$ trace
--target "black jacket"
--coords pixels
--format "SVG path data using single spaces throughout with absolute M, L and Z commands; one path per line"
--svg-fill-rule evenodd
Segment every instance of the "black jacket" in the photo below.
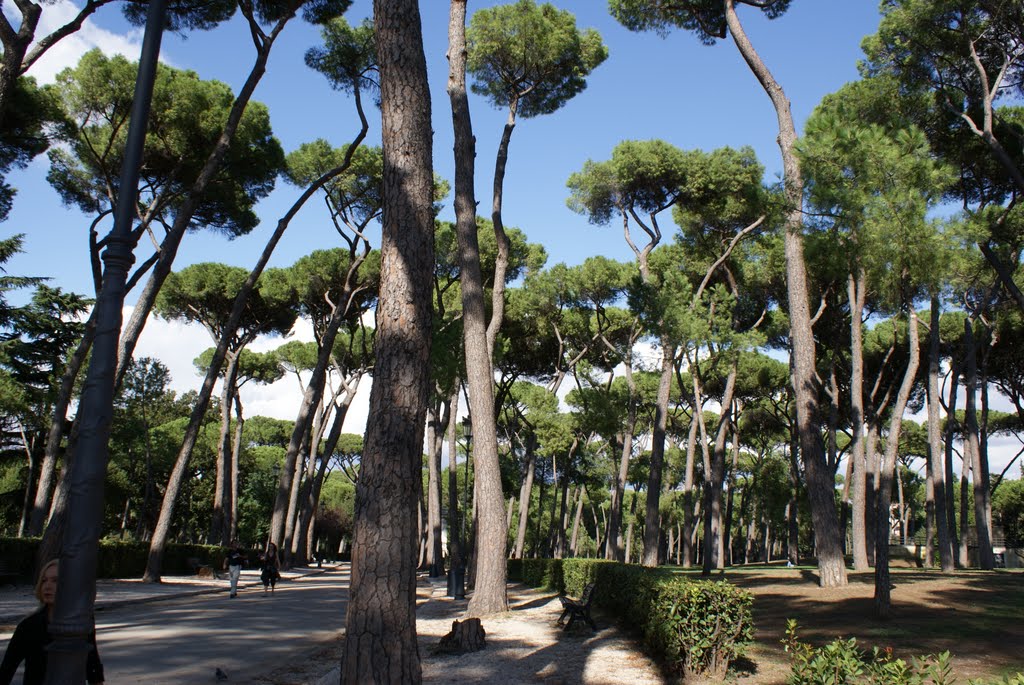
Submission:
M 0 685 L 10 685 L 20 663 L 25 662 L 23 685 L 43 685 L 46 669 L 46 647 L 52 640 L 48 632 L 48 619 L 46 609 L 42 608 L 19 623 L 9 643 L 0 668 Z M 95 631 L 88 636 L 92 647 L 87 657 L 86 670 L 87 681 L 91 684 L 104 682 L 103 668 L 96 648 Z

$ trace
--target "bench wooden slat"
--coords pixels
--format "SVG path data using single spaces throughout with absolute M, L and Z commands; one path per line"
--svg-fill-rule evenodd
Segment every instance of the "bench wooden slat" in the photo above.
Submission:
M 580 599 L 574 599 L 563 596 L 559 598 L 563 608 L 563 611 L 558 621 L 559 626 L 563 624 L 567 615 L 570 621 L 565 626 L 565 630 L 569 630 L 577 619 L 583 619 L 592 629 L 596 631 L 596 625 L 590 616 L 590 612 L 595 586 L 592 582 L 586 585 Z

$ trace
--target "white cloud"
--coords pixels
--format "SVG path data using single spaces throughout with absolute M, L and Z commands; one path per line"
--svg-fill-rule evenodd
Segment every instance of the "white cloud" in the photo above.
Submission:
M 150 316 L 135 350 L 135 357 L 152 357 L 158 359 L 169 368 L 172 379 L 171 388 L 179 394 L 198 389 L 202 382 L 202 376 L 196 371 L 193 360 L 214 344 L 209 334 L 199 325 L 166 320 Z M 242 387 L 243 411 L 247 417 L 259 415 L 288 420 L 295 420 L 302 394 L 294 376 L 289 375 L 272 385 L 248 383 Z M 362 383 L 346 419 L 344 432 L 359 434 L 363 433 L 368 412 L 370 381 L 368 377 Z M 262 337 L 250 344 L 250 350 L 262 352 L 276 348 L 284 342 L 280 337 Z M 312 341 L 312 327 L 307 321 L 300 320 L 289 338 L 307 341 Z M 124 313 L 126 322 L 131 313 L 131 307 L 126 307 Z
M 83 54 L 94 48 L 100 48 L 106 55 L 121 54 L 133 61 L 137 61 L 141 50 L 142 29 L 133 29 L 125 34 L 116 33 L 100 27 L 88 18 L 79 30 L 56 43 L 32 66 L 28 73 L 41 83 L 52 83 L 57 73 L 65 68 L 76 65 Z M 36 38 L 45 36 L 72 20 L 79 13 L 79 8 L 68 0 L 61 0 L 52 4 L 43 4 L 42 14 L 36 31 Z M 16 6 L 11 0 L 4 0 L 4 14 L 9 17 L 21 17 Z M 98 12 L 119 11 L 109 6 L 102 9 Z

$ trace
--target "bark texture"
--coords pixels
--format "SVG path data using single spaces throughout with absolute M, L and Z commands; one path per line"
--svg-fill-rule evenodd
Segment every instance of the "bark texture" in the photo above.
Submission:
M 503 493 L 497 450 L 491 353 L 493 341 L 487 328 L 476 221 L 476 204 L 473 189 L 475 147 L 465 82 L 466 64 L 465 22 L 466 4 L 465 0 L 454 0 L 451 5 L 449 25 L 449 75 L 447 88 L 451 105 L 455 140 L 455 205 L 464 324 L 464 338 L 469 406 L 474 428 L 474 504 L 476 508 L 476 544 L 473 548 L 476 564 L 473 575 L 475 587 L 468 609 L 470 617 L 507 611 L 506 574 L 506 530 Z M 500 211 L 496 211 L 495 230 L 499 240 L 499 263 L 495 274 L 494 301 L 504 301 L 500 293 L 504 282 L 501 252 Z M 495 335 L 501 319 L 500 308 L 496 306 L 492 320 Z M 500 193 L 495 200 L 500 207 Z M 504 259 L 507 264 L 507 247 Z
M 809 306 L 806 266 L 803 247 L 802 199 L 803 185 L 800 165 L 794 149 L 797 138 L 789 100 L 748 39 L 735 11 L 734 0 L 725 0 L 726 21 L 731 35 L 744 59 L 770 98 L 777 114 L 779 129 L 778 141 L 783 160 L 785 193 L 788 206 L 785 224 L 784 247 L 786 268 L 792 354 L 794 361 L 792 378 L 796 398 L 798 427 L 816 543 L 820 586 L 825 587 L 843 586 L 848 582 L 834 497 L 834 477 L 825 460 L 818 413 L 819 391 L 815 368 L 816 352 Z
M 383 217 L 380 296 L 376 316 L 376 342 L 374 375 L 363 459 L 356 493 L 351 592 L 346 614 L 346 637 L 341 666 L 341 683 L 420 683 L 421 674 L 415 624 L 415 573 L 417 546 L 417 513 L 421 492 L 422 451 L 429 384 L 429 355 L 431 343 L 431 287 L 434 262 L 432 194 L 433 188 L 431 110 L 418 3 L 414 0 L 374 0 L 374 22 L 380 73 L 383 157 Z

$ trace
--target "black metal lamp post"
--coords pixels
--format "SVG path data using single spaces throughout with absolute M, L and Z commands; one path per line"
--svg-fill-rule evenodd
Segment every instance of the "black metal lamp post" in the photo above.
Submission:
M 91 647 L 88 637 L 94 626 L 96 566 L 104 503 L 103 491 L 109 457 L 108 447 L 114 392 L 114 383 L 127 275 L 134 261 L 132 227 L 136 211 L 138 182 L 156 70 L 166 13 L 166 0 L 152 0 L 149 5 L 129 127 L 112 230 L 102 257 L 104 266 L 101 288 L 96 304 L 97 327 L 92 354 L 79 406 L 79 436 L 69 477 L 71 481 L 67 506 L 67 527 L 64 531 L 56 600 L 49 630 L 53 640 L 48 647 L 46 685 L 64 685 L 84 682 L 87 657 Z

